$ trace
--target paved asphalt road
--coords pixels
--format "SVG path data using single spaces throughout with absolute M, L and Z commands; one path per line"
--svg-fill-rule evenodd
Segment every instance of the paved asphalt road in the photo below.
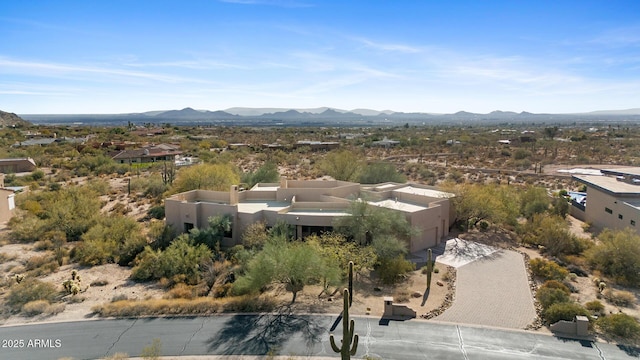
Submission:
M 336 319 L 326 316 L 270 315 L 224 315 L 209 317 L 162 319 L 156 318 L 146 319 L 103 320 L 0 327 L 0 359 L 57 359 L 70 356 L 75 359 L 94 359 L 121 351 L 135 357 L 157 337 L 161 340 L 162 356 L 193 355 L 263 355 L 269 352 L 282 355 L 338 357 L 331 349 L 329 342 L 329 329 Z M 421 321 L 379 323 L 380 319 L 356 317 L 356 331 L 361 336 L 356 358 L 367 356 L 385 359 L 627 359 L 640 356 L 640 350 L 586 341 L 563 340 L 551 336 L 522 332 L 468 327 Z M 341 324 L 336 330 L 337 340 L 341 339 Z

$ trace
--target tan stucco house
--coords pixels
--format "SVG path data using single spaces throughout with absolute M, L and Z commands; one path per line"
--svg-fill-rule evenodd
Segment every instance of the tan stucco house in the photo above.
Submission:
M 334 180 L 289 180 L 283 177 L 279 183 L 258 184 L 249 190 L 241 190 L 236 186 L 232 186 L 229 192 L 219 191 L 195 190 L 177 194 L 165 199 L 166 222 L 180 232 L 185 232 L 193 228 L 205 227 L 210 216 L 229 214 L 232 218 L 233 228 L 230 236 L 223 245 L 230 246 L 241 243 L 241 237 L 245 229 L 252 223 L 263 221 L 270 227 L 281 221 L 296 227 L 297 238 L 332 229 L 334 217 L 347 216 L 352 201 L 365 201 L 374 206 L 379 206 L 403 213 L 411 225 L 421 229 L 419 233 L 411 238 L 408 249 L 413 252 L 438 245 L 449 232 L 449 224 L 451 217 L 450 194 L 423 185 L 388 183 L 373 185 L 361 185 L 356 183 Z
M 622 229 L 630 227 L 640 234 L 640 167 L 601 170 L 602 175 L 573 175 L 573 179 L 586 185 L 587 189 L 585 204 L 575 204 L 571 211 L 572 215 L 584 221 L 589 222 L 598 229 Z

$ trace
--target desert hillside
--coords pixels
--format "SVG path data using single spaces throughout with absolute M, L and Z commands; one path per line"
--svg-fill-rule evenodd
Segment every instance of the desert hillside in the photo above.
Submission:
M 5 112 L 0 110 L 0 127 L 19 126 L 17 127 L 23 126 L 27 126 L 31 125 L 31 123 L 23 119 L 14 113 Z

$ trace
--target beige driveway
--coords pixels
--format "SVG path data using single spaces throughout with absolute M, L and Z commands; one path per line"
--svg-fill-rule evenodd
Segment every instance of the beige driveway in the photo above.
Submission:
M 468 324 L 500 327 L 505 328 L 523 329 L 535 320 L 536 314 L 533 300 L 529 285 L 523 256 L 518 252 L 507 250 L 500 250 L 486 246 L 454 238 L 451 248 L 448 242 L 444 254 L 437 257 L 436 261 L 443 260 L 450 265 L 457 264 L 456 295 L 452 306 L 434 320 Z M 458 254 L 448 253 L 449 248 Z

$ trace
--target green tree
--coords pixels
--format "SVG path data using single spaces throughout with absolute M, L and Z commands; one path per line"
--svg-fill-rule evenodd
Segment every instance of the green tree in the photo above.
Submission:
M 201 164 L 183 168 L 178 172 L 176 180 L 172 183 L 171 193 L 176 193 L 199 189 L 224 191 L 228 191 L 231 185 L 240 183 L 240 178 L 233 167 L 229 164 Z
M 250 188 L 251 188 L 258 183 L 274 183 L 278 181 L 280 177 L 276 164 L 271 162 L 267 162 L 259 168 L 253 172 L 244 173 L 242 176 L 241 182 L 245 184 Z
M 269 284 L 281 284 L 292 293 L 292 303 L 295 302 L 298 292 L 302 290 L 305 285 L 322 281 L 326 279 L 329 283 L 335 283 L 339 277 L 339 269 L 332 265 L 323 257 L 319 247 L 307 242 L 291 242 L 281 237 L 272 237 L 263 248 L 249 263 L 246 273 L 239 278 L 234 284 L 234 291 L 241 293 L 249 293 L 261 291 Z
M 348 265 L 350 261 L 354 261 L 354 269 L 357 274 L 373 268 L 377 260 L 376 252 L 372 246 L 360 246 L 352 241 L 348 241 L 344 235 L 337 233 L 324 233 L 319 236 L 314 234 L 305 239 L 306 242 L 318 244 L 324 257 L 329 260 L 339 268 L 344 270 L 341 275 L 343 279 L 347 276 Z
M 589 245 L 589 240 L 580 239 L 571 233 L 568 224 L 564 218 L 557 215 L 549 215 L 547 212 L 542 214 L 535 214 L 517 229 L 520 234 L 523 242 L 529 244 L 539 246 L 544 246 L 543 251 L 551 256 L 575 255 L 582 253 Z
M 455 213 L 455 219 L 453 223 L 465 229 L 475 226 L 483 220 L 496 224 L 513 225 L 517 224 L 517 219 L 519 212 L 519 204 L 516 190 L 508 186 L 492 184 L 491 185 L 473 184 L 465 183 L 445 186 L 445 190 L 455 195 L 451 200 Z
M 397 168 L 393 164 L 389 163 L 378 163 L 380 162 L 366 165 L 360 174 L 359 179 L 360 183 L 367 184 L 375 184 L 387 182 L 406 183 L 406 176 L 398 172 Z
M 321 171 L 337 180 L 348 181 L 356 181 L 357 178 L 363 163 L 360 155 L 350 150 L 342 149 L 344 150 L 335 150 L 327 154 L 323 160 L 320 163 L 319 167 Z
M 373 243 L 374 239 L 381 238 L 395 237 L 401 240 L 408 240 L 417 233 L 417 229 L 413 228 L 402 213 L 381 207 L 373 206 L 362 200 L 357 200 L 352 202 L 348 211 L 350 215 L 348 216 L 337 217 L 334 221 L 334 228 L 336 232 L 340 233 L 362 245 L 369 245 Z
M 546 212 L 549 208 L 551 200 L 547 194 L 546 189 L 539 187 L 529 187 L 521 194 L 520 198 L 521 214 L 527 218 L 531 218 L 535 214 Z
M 637 286 L 640 285 L 640 236 L 636 234 L 632 229 L 628 228 L 623 230 L 615 230 L 605 229 L 598 237 L 599 242 L 594 246 L 585 252 L 585 256 L 592 267 L 613 278 L 618 282 L 625 285 Z

